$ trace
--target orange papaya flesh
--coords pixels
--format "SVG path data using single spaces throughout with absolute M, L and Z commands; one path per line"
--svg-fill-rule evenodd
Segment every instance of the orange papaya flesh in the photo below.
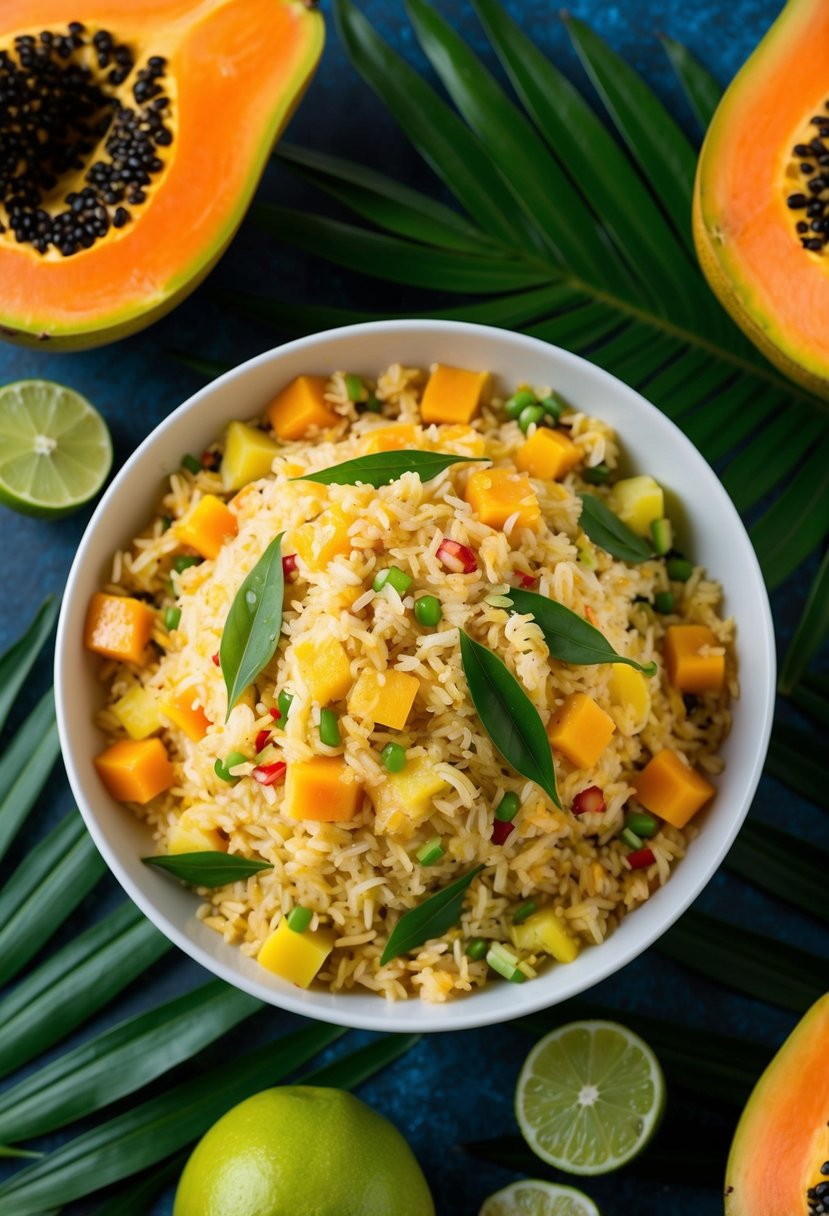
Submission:
M 829 1202 L 829 1185 L 824 1193 L 821 1185 L 829 1183 L 829 1068 L 826 1047 L 829 1037 L 829 994 L 811 1008 L 796 1027 L 759 1080 L 741 1116 L 731 1148 L 726 1171 L 725 1216 L 809 1216 L 827 1209 L 821 1205 Z
M 6 50 L 15 85 L 37 89 L 45 61 L 62 74 L 61 111 L 78 116 L 68 138 L 78 155 L 70 158 L 65 137 L 37 138 L 51 149 L 19 160 L 7 185 L 0 156 L 0 338 L 55 349 L 77 349 L 103 344 L 142 328 L 174 306 L 200 282 L 222 254 L 243 217 L 274 144 L 309 82 L 321 53 L 325 29 L 320 15 L 303 0 L 100 0 L 91 19 L 68 28 L 66 0 L 4 0 L 0 8 L 0 50 Z M 0 115 L 0 150 L 17 120 L 9 106 Z M 81 195 L 83 227 L 76 225 L 66 195 Z M 91 99 L 92 116 L 83 119 L 81 87 Z M 138 172 L 125 163 L 126 152 L 142 161 Z M 42 30 L 52 37 L 49 46 L 40 39 Z
M 829 7 L 824 0 L 791 0 L 726 92 L 708 130 L 698 164 L 693 211 L 693 229 L 699 259 L 708 281 L 723 305 L 759 349 L 786 374 L 820 396 L 829 397 L 829 166 L 823 159 L 829 152 L 829 66 L 823 48 L 829 47 Z M 814 230 L 811 225 L 827 220 L 827 229 Z

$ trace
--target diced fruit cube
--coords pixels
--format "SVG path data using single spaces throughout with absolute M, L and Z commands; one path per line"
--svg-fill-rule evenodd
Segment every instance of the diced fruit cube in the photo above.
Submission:
M 217 829 L 199 826 L 197 812 L 191 808 L 183 811 L 178 820 L 169 832 L 167 845 L 169 854 L 177 854 L 206 851 L 227 851 L 227 843 Z
M 84 644 L 88 649 L 112 659 L 140 664 L 145 657 L 144 652 L 155 622 L 155 613 L 147 604 L 135 598 L 97 593 L 92 596 L 86 618 L 84 634 Z
M 642 673 L 625 664 L 617 663 L 612 665 L 609 680 L 609 694 L 613 704 L 626 708 L 630 708 L 637 723 L 644 722 L 649 712 L 651 699 L 647 681 Z
M 459 423 L 468 424 L 479 410 L 484 392 L 489 382 L 489 372 L 477 372 L 445 365 L 437 364 L 432 371 L 421 400 L 421 416 L 424 423 Z
M 421 442 L 418 438 L 418 429 L 412 424 L 397 424 L 388 426 L 378 427 L 370 431 L 362 437 L 360 444 L 361 453 L 365 454 L 418 448 Z
M 372 719 L 375 723 L 399 730 L 404 727 L 420 686 L 420 680 L 415 676 L 401 671 L 391 670 L 381 673 L 372 668 L 366 668 L 359 676 L 348 700 L 348 711 L 357 718 Z
M 338 555 L 351 553 L 351 545 L 349 529 L 354 521 L 345 515 L 340 506 L 334 505 L 324 511 L 315 519 L 298 527 L 294 533 L 294 547 L 308 569 L 312 571 L 321 571 Z
M 307 761 L 294 762 L 287 767 L 284 813 L 292 818 L 331 822 L 346 821 L 354 818 L 359 810 L 362 798 L 362 785 L 358 782 L 342 757 L 316 756 Z
M 224 488 L 228 492 L 238 490 L 250 483 L 270 475 L 274 458 L 279 451 L 279 446 L 259 429 L 239 421 L 233 421 L 228 426 L 225 438 L 225 446 L 220 469 Z
M 538 427 L 534 434 L 516 451 L 515 460 L 517 468 L 536 478 L 548 480 L 557 480 L 562 478 L 584 458 L 581 451 L 564 432 L 546 427 Z
M 174 779 L 173 769 L 163 744 L 157 737 L 140 741 L 122 740 L 110 746 L 93 761 L 103 783 L 112 797 L 121 801 L 145 804 L 171 786 Z
M 669 749 L 664 749 L 655 755 L 642 771 L 632 781 L 638 801 L 648 810 L 679 829 L 683 828 L 688 822 L 715 793 L 715 788 L 675 752 Z
M 161 712 L 192 741 L 197 742 L 204 738 L 211 724 L 202 707 L 196 703 L 197 697 L 195 690 L 191 687 L 176 694 L 160 705 Z
M 527 477 L 506 468 L 494 468 L 475 472 L 469 477 L 466 488 L 465 497 L 480 521 L 494 528 L 502 528 L 508 519 L 517 512 L 519 525 L 532 526 L 540 520 L 541 516 L 538 500 Z
M 304 438 L 312 428 L 325 429 L 333 426 L 339 421 L 339 417 L 325 400 L 326 377 L 301 375 L 289 383 L 272 401 L 265 411 L 270 424 L 279 439 L 284 441 Z
M 708 627 L 700 625 L 679 625 L 667 627 L 664 645 L 664 656 L 669 680 L 680 692 L 697 695 L 721 690 L 725 675 L 725 656 L 713 633 Z
M 611 490 L 609 498 L 609 506 L 627 526 L 638 535 L 649 538 L 651 523 L 665 515 L 663 490 L 653 478 L 647 475 L 641 475 L 618 481 Z
M 329 635 L 321 640 L 316 637 L 301 639 L 292 647 L 304 681 L 313 700 L 323 705 L 343 698 L 352 685 L 350 661 L 342 643 Z
M 216 558 L 225 542 L 237 534 L 238 526 L 236 516 L 221 499 L 211 494 L 205 494 L 184 518 L 174 525 L 174 531 L 179 540 L 196 550 L 203 557 L 209 559 Z
M 419 758 L 408 762 L 402 771 L 387 776 L 382 784 L 370 792 L 375 811 L 375 830 L 381 833 L 410 837 L 418 826 L 432 814 L 434 798 L 448 788 L 448 783 L 440 774 L 435 772 L 432 762 L 426 758 Z
M 111 711 L 133 740 L 142 740 L 153 734 L 161 728 L 162 722 L 157 702 L 154 696 L 141 685 L 135 685 L 112 705 Z
M 308 930 L 297 932 L 291 928 L 284 916 L 277 928 L 264 942 L 257 956 L 257 960 L 262 966 L 290 982 L 302 988 L 308 988 L 334 947 L 335 935 L 332 930 L 322 929 L 314 931 Z
M 560 752 L 577 768 L 588 769 L 595 765 L 614 733 L 615 725 L 611 717 L 589 696 L 583 693 L 575 693 L 568 696 L 549 722 L 547 732 L 552 747 Z
M 562 963 L 572 963 L 578 955 L 580 950 L 579 943 L 567 930 L 562 919 L 557 914 L 554 907 L 548 906 L 540 909 L 520 924 L 513 924 L 510 928 L 510 936 L 515 947 L 519 950 L 536 953 L 543 951 L 549 954 Z

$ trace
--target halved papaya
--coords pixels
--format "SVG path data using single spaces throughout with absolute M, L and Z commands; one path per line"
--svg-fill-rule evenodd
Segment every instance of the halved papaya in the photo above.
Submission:
M 301 97 L 319 59 L 325 34 L 322 19 L 305 0 L 94 0 L 89 20 L 66 23 L 67 0 L 2 0 L 0 16 L 0 337 L 62 349 L 96 346 L 139 329 L 170 309 L 203 279 L 229 243 L 246 210 L 273 145 Z
M 692 224 L 700 263 L 716 295 L 756 346 L 789 376 L 822 397 L 829 397 L 829 54 L 829 4 L 824 0 L 788 0 L 781 14 L 728 89 L 709 128 L 698 163 Z
M 739 1121 L 727 1164 L 725 1194 L 725 1216 L 808 1216 L 829 1211 L 829 1016 L 829 994 L 816 1003 L 795 1028 L 756 1085 Z

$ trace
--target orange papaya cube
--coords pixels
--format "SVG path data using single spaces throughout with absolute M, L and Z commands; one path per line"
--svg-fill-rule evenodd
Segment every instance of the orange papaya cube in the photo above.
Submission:
M 87 613 L 84 632 L 84 643 L 87 649 L 112 659 L 141 664 L 155 621 L 155 613 L 147 604 L 134 598 L 97 593 L 91 599 Z
M 347 764 L 342 757 L 315 756 L 306 761 L 293 762 L 287 768 L 284 809 L 285 815 L 297 820 L 312 820 L 322 822 L 338 822 L 353 819 L 359 811 L 362 798 L 362 786 L 349 772 Z
M 325 400 L 326 378 L 321 376 L 300 375 L 283 388 L 267 407 L 265 413 L 272 428 L 279 439 L 284 441 L 301 439 L 307 435 L 312 428 L 323 429 L 330 428 L 339 421 L 339 417 Z
M 375 723 L 399 730 L 404 727 L 420 686 L 420 681 L 415 675 L 395 670 L 389 670 L 383 673 L 367 667 L 360 675 L 349 698 L 348 705 L 349 712 L 356 718 L 372 719 Z
M 313 700 L 322 705 L 344 698 L 352 684 L 350 661 L 344 646 L 335 638 L 328 636 L 321 641 L 317 637 L 302 639 L 294 645 L 293 651 L 300 668 L 303 679 Z
M 192 687 L 174 695 L 160 705 L 161 712 L 192 741 L 197 742 L 204 738 L 209 728 L 212 723 L 200 706 L 196 704 L 196 693 Z
M 547 480 L 556 480 L 563 477 L 582 460 L 582 453 L 569 437 L 561 431 L 545 427 L 538 427 L 533 435 L 524 442 L 514 455 L 517 468 L 535 478 Z
M 113 798 L 125 802 L 146 803 L 170 787 L 174 779 L 173 769 L 163 743 L 157 737 L 144 740 L 119 740 L 94 759 L 94 765 L 104 785 Z
M 489 382 L 489 373 L 473 371 L 436 363 L 432 371 L 421 401 L 421 416 L 424 423 L 457 423 L 468 424 L 479 410 L 484 392 Z
M 696 695 L 721 690 L 725 674 L 725 656 L 722 652 L 713 633 L 708 627 L 699 625 L 678 625 L 667 627 L 664 645 L 664 657 L 669 680 L 679 691 Z
M 362 437 L 360 447 L 362 455 L 395 450 L 404 450 L 418 447 L 417 428 L 412 424 L 397 424 L 374 428 Z
M 575 693 L 568 696 L 549 722 L 547 732 L 552 747 L 560 752 L 576 767 L 586 769 L 593 767 L 610 741 L 615 729 L 613 720 L 589 695 L 582 693 Z
M 297 528 L 294 533 L 294 547 L 308 569 L 312 571 L 322 571 L 335 556 L 347 554 L 351 552 L 351 543 L 349 533 L 353 520 L 347 517 L 339 506 L 334 505 L 321 513 L 317 518 Z
M 287 918 L 283 917 L 275 931 L 264 941 L 257 956 L 259 964 L 284 979 L 302 988 L 308 988 L 334 947 L 335 933 L 330 929 L 306 930 L 298 933 L 289 926 Z
M 532 526 L 540 520 L 541 514 L 537 497 L 527 477 L 507 468 L 492 468 L 473 473 L 468 480 L 465 493 L 466 501 L 471 505 L 476 516 L 483 523 L 493 528 L 502 528 L 508 519 L 517 512 L 519 525 Z
M 221 499 L 211 494 L 205 494 L 185 517 L 174 525 L 174 530 L 178 539 L 195 550 L 204 558 L 215 559 L 226 541 L 236 535 L 238 528 L 236 516 Z
M 654 756 L 646 766 L 632 781 L 638 801 L 649 811 L 679 829 L 683 829 L 689 821 L 715 793 L 715 788 L 675 752 L 669 749 L 663 749 Z

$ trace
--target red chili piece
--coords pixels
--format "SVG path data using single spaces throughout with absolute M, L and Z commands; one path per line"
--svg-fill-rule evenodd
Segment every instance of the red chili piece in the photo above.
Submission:
M 285 579 L 291 578 L 298 568 L 297 556 L 296 553 L 282 556 L 283 575 Z
M 472 549 L 465 545 L 450 539 L 445 539 L 440 543 L 436 555 L 446 570 L 451 572 L 460 573 L 470 573 L 478 569 L 478 564 L 476 556 Z
M 652 849 L 648 848 L 644 848 L 627 854 L 627 860 L 632 870 L 646 868 L 653 864 L 656 859 Z
M 594 785 L 581 791 L 575 796 L 572 806 L 572 812 L 576 817 L 586 813 L 604 813 L 606 806 L 603 791 L 600 787 Z
M 276 784 L 284 778 L 287 766 L 285 762 L 276 762 L 271 764 L 258 766 L 253 769 L 252 776 L 258 783 L 264 786 L 268 786 Z
M 255 740 L 255 754 L 257 754 L 263 750 L 268 743 L 271 737 L 270 730 L 264 729 L 259 731 Z
M 514 823 L 496 819 L 493 823 L 491 838 L 493 842 L 498 845 L 503 845 L 515 827 Z
M 203 468 L 210 470 L 217 468 L 220 458 L 218 453 L 206 449 L 201 456 L 201 463 Z
M 212 655 L 212 661 L 215 666 L 218 667 L 220 666 L 220 660 L 218 652 Z
M 281 714 L 280 710 L 276 707 L 271 707 L 268 712 L 274 721 L 281 719 Z
M 536 577 L 525 571 L 517 570 L 516 574 L 524 588 L 528 588 L 534 585 L 536 581 Z

